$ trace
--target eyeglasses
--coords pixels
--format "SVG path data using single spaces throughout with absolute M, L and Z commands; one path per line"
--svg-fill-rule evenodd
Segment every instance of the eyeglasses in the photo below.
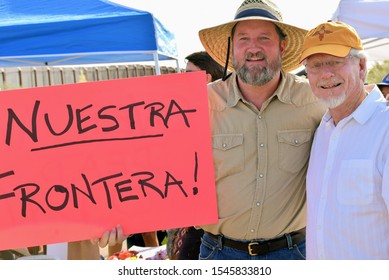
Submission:
M 320 72 L 321 70 L 322 72 L 323 67 L 328 67 L 335 71 L 341 69 L 346 63 L 348 58 L 352 58 L 355 56 L 350 55 L 343 58 L 334 58 L 330 60 L 324 61 L 313 60 L 309 61 L 305 64 L 306 71 L 315 74 Z

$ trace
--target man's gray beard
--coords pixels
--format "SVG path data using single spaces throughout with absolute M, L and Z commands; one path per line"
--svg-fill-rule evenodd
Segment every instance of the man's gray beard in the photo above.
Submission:
M 244 64 L 241 66 L 233 59 L 233 66 L 237 74 L 242 81 L 250 85 L 255 86 L 261 86 L 267 83 L 273 79 L 277 75 L 281 68 L 281 55 L 278 58 L 270 62 L 267 66 L 263 67 L 257 66 L 253 66 L 249 68 Z
M 332 96 L 332 97 L 326 99 L 322 98 L 319 99 L 321 103 L 325 105 L 327 108 L 332 109 L 337 107 L 344 103 L 344 102 L 346 99 L 346 94 L 344 93 L 339 96 L 335 97 Z

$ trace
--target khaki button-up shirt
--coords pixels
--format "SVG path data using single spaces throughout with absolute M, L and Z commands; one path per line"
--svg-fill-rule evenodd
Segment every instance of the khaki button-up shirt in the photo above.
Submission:
M 218 205 L 218 224 L 200 226 L 206 231 L 216 234 L 222 234 L 227 237 L 242 240 L 248 240 L 277 237 L 283 234 L 298 230 L 306 226 L 306 198 L 305 187 L 307 167 L 313 135 L 324 113 L 325 109 L 312 94 L 307 80 L 291 74 L 283 73 L 280 84 L 273 96 L 266 101 L 260 111 L 253 105 L 244 100 L 239 90 L 235 73 L 225 81 L 220 80 L 208 85 L 211 132 L 213 140 L 213 152 Z

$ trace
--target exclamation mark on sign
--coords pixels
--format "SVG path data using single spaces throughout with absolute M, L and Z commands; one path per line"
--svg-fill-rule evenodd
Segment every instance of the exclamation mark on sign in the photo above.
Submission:
M 195 157 L 194 174 L 194 182 L 197 183 L 198 167 L 198 159 L 197 152 L 195 152 Z M 195 185 L 193 188 L 193 195 L 197 195 L 198 193 L 198 187 Z

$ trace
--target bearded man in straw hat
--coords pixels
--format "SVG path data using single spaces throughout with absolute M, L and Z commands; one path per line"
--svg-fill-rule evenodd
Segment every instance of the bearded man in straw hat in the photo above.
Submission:
M 304 62 L 313 93 L 328 107 L 328 111 L 324 116 L 315 134 L 312 148 L 307 177 L 307 201 L 308 209 L 307 232 L 307 259 L 389 259 L 389 108 L 383 95 L 377 86 L 363 86 L 367 71 L 367 63 L 362 43 L 355 29 L 345 23 L 328 21 L 319 25 L 306 34 L 301 57 Z
M 299 67 L 299 54 L 306 31 L 302 29 L 283 23 L 281 14 L 276 4 L 266 0 L 246 0 L 240 6 L 233 21 L 200 31 L 199 36 L 206 51 L 218 62 L 231 70 L 231 74 L 208 85 L 209 104 L 219 219 L 217 224 L 199 226 L 204 230 L 199 259 L 253 259 L 305 259 L 306 196 L 305 191 L 305 179 L 312 138 L 325 109 L 312 94 L 306 80 L 287 72 Z

